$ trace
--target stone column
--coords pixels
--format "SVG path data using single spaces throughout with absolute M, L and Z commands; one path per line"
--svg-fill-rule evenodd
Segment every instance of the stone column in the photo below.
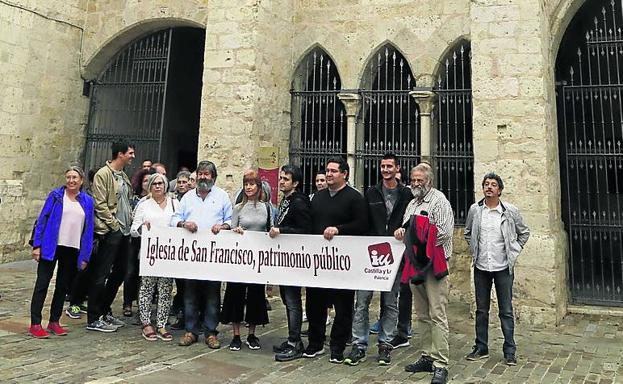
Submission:
M 351 172 L 349 179 L 352 184 L 356 182 L 355 152 L 356 148 L 356 117 L 361 105 L 360 101 L 361 97 L 358 93 L 339 93 L 338 97 L 342 102 L 344 104 L 347 118 L 347 159 Z
M 420 108 L 419 111 L 421 118 L 420 133 L 421 151 L 420 153 L 422 161 L 426 161 L 432 164 L 432 144 L 431 125 L 432 127 L 431 114 L 435 104 L 437 95 L 433 92 L 428 90 L 416 90 L 409 93 L 416 101 Z

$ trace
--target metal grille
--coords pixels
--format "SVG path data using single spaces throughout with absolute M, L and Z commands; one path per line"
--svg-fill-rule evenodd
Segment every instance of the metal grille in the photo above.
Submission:
M 89 118 L 87 131 L 85 157 L 85 169 L 99 169 L 111 155 L 110 148 L 112 142 L 124 139 L 136 145 L 136 155 L 138 159 L 148 158 L 159 160 L 162 147 L 162 131 L 172 29 L 158 32 L 132 43 L 112 60 L 104 71 L 96 80 L 91 89 Z M 125 171 L 132 172 L 133 168 Z
M 420 133 L 419 110 L 417 104 L 413 98 L 409 96 L 409 92 L 415 87 L 415 80 L 406 59 L 392 45 L 388 44 L 380 49 L 370 62 L 365 72 L 363 82 L 363 88 L 360 92 L 362 99 L 362 106 L 360 124 L 362 129 L 357 130 L 356 164 L 358 168 L 356 186 L 365 189 L 378 183 L 380 179 L 380 172 L 378 168 L 382 155 L 387 152 L 392 152 L 396 154 L 404 174 L 420 161 Z
M 296 71 L 291 93 L 292 97 L 292 115 L 290 161 L 301 167 L 303 174 L 303 192 L 310 194 L 313 190 L 315 173 L 320 169 L 324 169 L 328 158 L 334 156 L 346 157 L 346 118 L 343 105 L 337 97 L 341 86 L 340 77 L 334 64 L 326 52 L 317 47 L 308 54 Z
M 621 193 L 623 189 L 623 100 L 623 85 L 621 81 L 623 74 L 623 43 L 621 1 L 595 2 L 579 12 L 569 28 L 574 29 L 579 25 L 590 25 L 583 35 L 562 41 L 557 66 L 559 85 L 557 89 L 558 122 L 563 216 L 565 227 L 568 232 L 570 253 L 569 266 L 570 285 L 573 303 L 623 305 L 623 248 L 621 238 L 623 234 L 623 203 Z M 561 55 L 569 58 L 561 61 Z
M 443 69 L 439 76 L 434 90 L 438 96 L 437 104 L 433 112 L 433 120 L 436 124 L 436 132 L 432 132 L 434 143 L 432 154 L 436 170 L 437 186 L 448 198 L 452 206 L 455 217 L 455 225 L 464 225 L 467 212 L 474 199 L 473 149 L 472 144 L 472 105 L 471 82 L 471 51 L 469 42 L 463 42 L 443 60 Z

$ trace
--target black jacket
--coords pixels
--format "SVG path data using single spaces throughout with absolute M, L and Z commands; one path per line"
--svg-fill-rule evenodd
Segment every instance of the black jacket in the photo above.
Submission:
M 387 216 L 387 211 L 382 190 L 382 181 L 376 185 L 369 188 L 365 194 L 366 203 L 368 204 L 369 224 L 369 235 L 382 236 L 393 236 L 395 230 L 402 226 L 404 213 L 409 202 L 413 199 L 413 195 L 410 189 L 402 184 L 398 184 L 398 198 L 388 221 Z
M 289 234 L 307 234 L 311 233 L 311 226 L 312 222 L 311 217 L 311 207 L 310 202 L 307 196 L 300 192 L 296 191 L 281 201 L 279 208 L 279 215 L 275 227 L 279 228 L 280 233 Z

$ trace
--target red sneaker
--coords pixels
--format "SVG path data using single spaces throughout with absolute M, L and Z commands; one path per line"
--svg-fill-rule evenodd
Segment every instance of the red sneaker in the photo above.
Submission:
M 42 339 L 43 338 L 48 338 L 49 334 L 42 328 L 40 324 L 36 324 L 38 325 L 31 325 L 28 332 L 30 335 L 36 338 Z
M 47 329 L 49 332 L 58 336 L 64 336 L 68 334 L 67 330 L 62 327 L 61 326 L 59 322 L 50 322 L 48 325 Z

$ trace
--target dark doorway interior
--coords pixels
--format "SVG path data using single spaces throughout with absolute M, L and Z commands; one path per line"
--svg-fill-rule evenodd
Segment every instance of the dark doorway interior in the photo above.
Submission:
M 194 170 L 196 164 L 199 128 L 205 34 L 205 30 L 194 28 L 177 28 L 173 30 L 171 46 L 171 52 L 167 85 L 162 144 L 161 161 L 167 166 L 169 178 L 173 179 L 179 167 L 184 166 Z

